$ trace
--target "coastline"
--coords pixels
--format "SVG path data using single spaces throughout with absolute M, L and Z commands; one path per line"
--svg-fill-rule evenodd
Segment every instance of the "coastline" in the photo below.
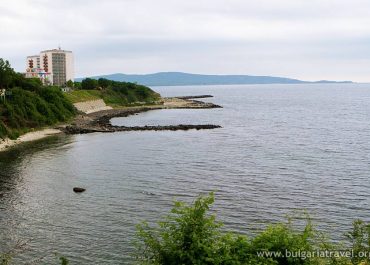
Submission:
M 78 115 L 72 124 L 61 128 L 66 134 L 82 134 L 99 132 L 104 133 L 124 131 L 159 131 L 168 130 L 172 131 L 183 130 L 189 130 L 193 129 L 197 130 L 206 129 L 211 129 L 222 128 L 219 125 L 207 124 L 194 125 L 190 124 L 185 124 L 161 126 L 134 126 L 130 127 L 126 126 L 113 126 L 110 122 L 111 119 L 117 117 L 125 117 L 152 110 L 167 109 L 199 109 L 222 108 L 221 106 L 212 103 L 193 100 L 193 98 L 213 97 L 209 95 L 203 96 L 196 96 L 180 97 L 162 98 L 162 104 L 120 108 L 105 110 L 83 115 Z
M 79 114 L 76 116 L 70 124 L 46 128 L 27 133 L 14 140 L 8 138 L 3 140 L 0 139 L 0 152 L 6 151 L 15 146 L 23 143 L 37 140 L 62 133 L 71 134 L 79 134 L 99 132 L 137 131 L 158 130 L 187 130 L 194 129 L 198 130 L 203 129 L 210 129 L 221 128 L 221 126 L 208 124 L 202 125 L 186 125 L 182 124 L 171 126 L 138 126 L 132 127 L 116 126 L 110 125 L 110 119 L 117 117 L 125 117 L 152 110 L 165 109 L 198 109 L 221 108 L 223 107 L 211 103 L 194 100 L 192 99 L 196 98 L 213 97 L 209 95 L 202 96 L 196 96 L 178 97 L 162 98 L 162 104 L 130 107 L 126 107 L 111 109 L 98 110 L 94 112 Z

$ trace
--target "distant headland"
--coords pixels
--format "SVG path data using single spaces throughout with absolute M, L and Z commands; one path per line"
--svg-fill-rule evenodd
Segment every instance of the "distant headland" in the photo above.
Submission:
M 326 83 L 352 83 L 352 81 L 332 81 L 324 80 L 312 82 L 289 78 L 266 76 L 238 75 L 211 75 L 195 74 L 179 72 L 162 72 L 158 73 L 137 75 L 138 74 L 124 74 L 120 73 L 89 77 L 95 79 L 104 78 L 115 81 L 138 83 L 149 86 L 171 86 L 194 85 L 227 85 L 250 84 L 303 84 Z M 84 78 L 78 78 L 77 81 L 80 81 Z

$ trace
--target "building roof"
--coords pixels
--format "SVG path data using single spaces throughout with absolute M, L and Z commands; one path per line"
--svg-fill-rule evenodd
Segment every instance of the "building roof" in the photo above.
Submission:
M 54 49 L 41 51 L 41 53 L 52 52 L 57 52 L 68 53 L 72 53 L 72 51 L 63 50 L 59 48 L 60 49 Z

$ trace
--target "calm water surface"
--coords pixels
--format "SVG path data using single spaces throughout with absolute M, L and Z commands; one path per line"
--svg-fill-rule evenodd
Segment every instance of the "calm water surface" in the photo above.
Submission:
M 339 85 L 265 85 L 241 86 L 161 87 L 153 88 L 165 96 L 208 94 L 216 96 L 210 101 L 223 105 L 224 109 L 194 110 L 157 110 L 126 118 L 115 118 L 112 123 L 121 125 L 218 124 L 224 128 L 214 130 L 163 132 L 129 132 L 55 137 L 22 146 L 0 155 L 0 253 L 5 251 L 19 240 L 27 240 L 29 250 L 19 255 L 19 261 L 32 257 L 41 257 L 47 253 L 62 253 L 70 258 L 73 264 L 130 264 L 131 243 L 135 232 L 135 225 L 144 220 L 155 221 L 168 212 L 175 198 L 191 202 L 200 193 L 216 191 L 215 209 L 228 228 L 249 234 L 263 223 L 283 220 L 286 213 L 290 213 L 297 209 L 307 209 L 323 231 L 330 231 L 335 238 L 340 238 L 341 232 L 349 228 L 353 219 L 360 218 L 370 221 L 370 85 Z M 86 187 L 87 191 L 82 194 L 74 194 L 71 189 L 76 186 Z M 46 257 L 44 262 L 49 265 L 51 257 Z

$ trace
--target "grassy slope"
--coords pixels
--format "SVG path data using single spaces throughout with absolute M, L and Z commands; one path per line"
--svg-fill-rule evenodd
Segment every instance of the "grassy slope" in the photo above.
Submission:
M 126 106 L 136 104 L 152 104 L 160 99 L 160 95 L 156 93 L 148 88 L 141 88 L 139 89 L 131 89 L 123 90 L 121 89 L 117 90 L 113 89 L 97 90 L 76 90 L 66 93 L 66 97 L 73 103 L 101 99 L 108 105 L 114 107 Z
M 102 98 L 101 93 L 101 91 L 95 90 L 75 90 L 64 94 L 72 103 L 74 103 L 93 100 L 100 99 Z
M 45 126 L 49 126 L 57 123 L 67 121 L 75 115 L 75 110 L 72 104 L 65 97 L 59 88 L 41 88 L 36 91 L 31 91 L 15 88 L 12 91 L 12 96 L 5 101 L 0 103 L 0 138 L 4 138 L 8 137 L 15 140 L 20 135 L 32 130 L 41 128 Z
M 39 87 L 31 91 L 17 88 L 12 89 L 13 95 L 5 103 L 0 101 L 0 139 L 8 137 L 14 139 L 27 132 L 47 126 L 53 125 L 59 122 L 64 122 L 75 116 L 75 110 L 72 103 L 99 99 L 103 99 L 107 105 L 114 107 L 119 107 L 133 105 L 152 104 L 160 99 L 160 95 L 147 87 L 130 83 L 120 83 L 116 82 L 113 87 L 102 90 L 77 90 L 67 93 L 62 93 L 58 87 L 51 88 Z

